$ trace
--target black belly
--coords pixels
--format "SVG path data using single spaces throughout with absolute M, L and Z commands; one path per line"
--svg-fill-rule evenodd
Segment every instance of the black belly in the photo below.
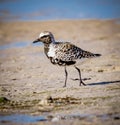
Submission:
M 64 61 L 56 59 L 54 59 L 50 57 L 51 58 L 49 58 L 52 64 L 57 64 L 61 66 L 66 66 L 64 65 L 70 66 L 68 65 L 73 65 L 77 62 L 75 61 Z

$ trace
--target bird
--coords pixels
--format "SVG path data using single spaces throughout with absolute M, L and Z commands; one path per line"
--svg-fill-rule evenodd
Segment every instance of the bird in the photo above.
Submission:
M 52 64 L 62 66 L 64 66 L 65 75 L 65 79 L 64 86 L 62 87 L 66 87 L 67 83 L 68 74 L 67 69 L 66 67 L 69 66 L 74 65 L 75 69 L 78 71 L 79 75 L 79 86 L 83 85 L 86 86 L 86 85 L 83 81 L 81 77 L 81 72 L 79 68 L 75 65 L 77 61 L 83 58 L 87 58 L 98 57 L 102 55 L 100 54 L 95 54 L 88 51 L 86 51 L 69 42 L 64 42 L 56 41 L 53 34 L 51 33 L 53 32 L 48 31 L 44 31 L 42 32 L 41 32 L 38 38 L 33 41 L 33 43 L 42 42 L 44 45 L 44 52 L 45 54 Z

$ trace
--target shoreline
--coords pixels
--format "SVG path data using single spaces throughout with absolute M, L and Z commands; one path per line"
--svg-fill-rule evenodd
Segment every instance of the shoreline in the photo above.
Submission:
M 9 23 L 14 22 L 12 23 L 21 22 L 52 22 L 65 21 L 111 21 L 120 20 L 120 18 L 84 18 L 80 19 L 60 19 L 46 20 L 14 20 L 16 21 L 12 20 L 11 21 L 1 20 L 0 23 L 5 23 L 3 22 L 7 23 L 11 22 Z
M 56 37 L 56 39 L 70 40 L 77 40 L 75 41 L 82 40 L 88 40 L 90 39 L 87 37 L 85 36 L 93 34 L 92 36 L 94 40 L 95 38 L 93 37 L 95 37 L 94 33 L 98 32 L 98 34 L 96 34 L 97 39 L 103 39 L 99 37 L 103 37 L 104 34 L 101 33 L 101 30 L 102 32 L 104 28 L 103 26 L 104 24 L 107 25 L 106 28 L 108 27 L 108 28 L 110 27 L 114 29 L 118 26 L 120 26 L 115 23 L 116 21 L 117 20 L 118 20 L 119 23 L 119 19 L 113 19 L 114 20 L 66 20 L 54 21 L 45 21 L 29 22 L 4 22 L 0 23 L 0 28 L 1 26 L 0 33 L 0 45 L 4 44 L 5 43 L 10 43 L 14 41 L 18 42 L 26 40 L 24 41 L 27 41 L 32 40 L 39 35 L 39 33 L 45 30 L 46 30 L 50 31 L 54 33 Z M 63 38 L 58 31 L 60 29 L 60 27 L 63 32 L 63 34 L 62 32 Z M 72 29 L 74 34 L 71 34 L 69 35 L 71 29 Z M 106 34 L 107 32 L 109 36 L 110 32 L 111 31 L 106 31 L 105 35 Z M 80 29 L 80 33 L 78 33 L 78 28 Z M 65 29 L 64 30 L 64 25 L 67 28 Z M 116 27 L 111 27 L 113 25 Z M 88 33 L 85 35 L 83 34 Z M 81 30 L 82 28 L 83 30 L 83 31 Z M 90 33 L 87 32 L 90 31 Z M 74 33 L 75 31 L 76 33 L 76 34 Z

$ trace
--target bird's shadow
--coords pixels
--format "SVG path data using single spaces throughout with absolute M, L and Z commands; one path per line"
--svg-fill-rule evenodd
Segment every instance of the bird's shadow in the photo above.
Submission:
M 120 80 L 115 80 L 117 81 L 105 81 L 101 82 L 91 83 L 87 84 L 87 86 L 98 85 L 103 85 L 115 83 L 120 83 Z M 84 81 L 92 79 L 90 78 L 85 78 L 81 80 L 83 80 Z M 75 78 L 77 79 L 73 79 L 71 80 L 75 81 L 80 79 Z
M 106 81 L 93 83 L 87 84 L 88 86 L 97 85 L 103 85 L 115 83 L 120 83 L 120 80 L 115 80 L 117 81 Z

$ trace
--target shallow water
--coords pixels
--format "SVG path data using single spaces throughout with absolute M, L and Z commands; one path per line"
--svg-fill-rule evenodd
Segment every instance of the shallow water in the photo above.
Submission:
M 0 46 L 0 50 L 5 50 L 15 48 L 24 48 L 30 46 L 40 46 L 43 44 L 41 43 L 37 43 L 33 44 L 32 42 L 14 42 L 12 43 L 11 43 L 3 45 Z M 4 58 L 9 55 L 1 53 L 0 54 L 0 58 Z M 31 53 L 31 55 L 39 55 L 42 53 Z
M 33 123 L 37 122 L 46 121 L 54 121 L 54 119 L 57 119 L 57 121 L 62 120 L 77 120 L 75 119 L 82 120 L 86 120 L 92 123 L 92 121 L 93 123 L 95 119 L 98 119 L 102 121 L 110 120 L 111 119 L 116 120 L 120 120 L 120 115 L 118 114 L 104 114 L 100 115 L 86 114 L 81 114 L 77 113 L 79 114 L 75 113 L 77 114 L 72 114 L 68 115 L 60 114 L 56 116 L 52 116 L 50 119 L 48 114 L 48 116 L 35 116 L 23 114 L 0 114 L 0 124 L 8 123 L 8 124 L 12 123 L 25 124 Z
M 14 123 L 31 123 L 41 121 L 46 121 L 46 118 L 42 116 L 34 116 L 22 114 L 11 114 L 9 115 L 0 115 L 0 123 L 6 123 L 4 122 L 11 123 L 11 122 Z
M 0 50 L 8 49 L 13 48 L 25 47 L 29 45 L 31 43 L 27 42 L 13 42 L 13 43 L 2 45 L 0 46 Z
M 2 45 L 0 46 L 0 50 L 10 49 L 13 48 L 21 48 L 29 46 L 40 46 L 41 44 L 42 43 L 37 43 L 33 44 L 32 42 L 13 42 L 13 43 Z

